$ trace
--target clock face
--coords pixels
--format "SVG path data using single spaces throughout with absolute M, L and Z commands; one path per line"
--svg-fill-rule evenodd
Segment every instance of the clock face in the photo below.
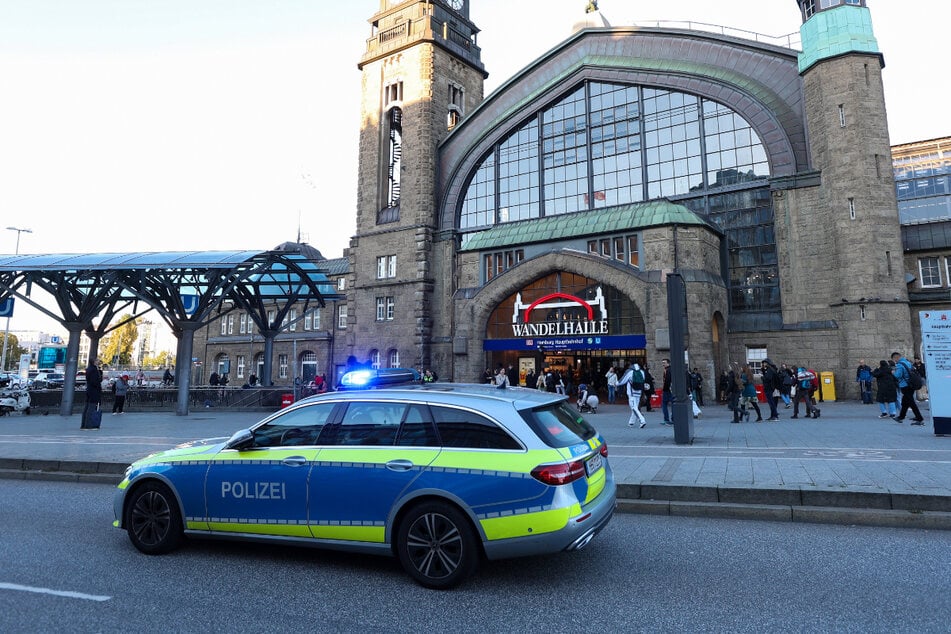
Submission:
M 464 0 L 449 0 L 449 4 L 453 9 L 458 11 L 462 9 L 464 5 Z

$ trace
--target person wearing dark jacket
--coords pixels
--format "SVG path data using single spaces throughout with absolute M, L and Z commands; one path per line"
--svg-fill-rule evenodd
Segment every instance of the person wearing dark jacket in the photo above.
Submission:
M 100 408 L 102 397 L 102 374 L 96 364 L 97 360 L 96 356 L 91 356 L 87 367 L 85 376 L 86 384 L 86 405 L 82 415 L 81 424 L 81 429 L 99 429 L 91 424 L 91 419 L 92 413 Z
M 770 415 L 767 422 L 775 422 L 779 420 L 778 411 L 777 407 L 782 385 L 782 379 L 778 367 L 774 364 L 770 358 L 764 358 L 762 368 L 762 379 L 764 391 L 770 410 Z
M 896 403 L 898 396 L 898 386 L 890 366 L 886 360 L 881 360 L 878 368 L 872 370 L 871 375 L 876 379 L 877 389 L 876 398 L 881 410 L 880 418 L 888 418 L 896 416 Z

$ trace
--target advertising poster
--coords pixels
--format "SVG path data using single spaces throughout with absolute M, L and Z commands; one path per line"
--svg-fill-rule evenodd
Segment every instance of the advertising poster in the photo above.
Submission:
M 930 408 L 936 436 L 951 434 L 951 311 L 921 311 L 919 314 L 921 326 L 922 341 Z

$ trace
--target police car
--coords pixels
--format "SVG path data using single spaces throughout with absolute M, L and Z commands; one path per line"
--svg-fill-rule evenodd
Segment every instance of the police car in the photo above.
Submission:
M 273 541 L 396 556 L 407 573 L 422 585 L 433 588 L 453 588 L 474 572 L 481 558 L 495 559 L 583 549 L 609 521 L 616 506 L 616 489 L 604 440 L 563 396 L 529 389 L 443 383 L 401 385 L 363 390 L 374 377 L 346 378 L 346 390 L 309 397 L 226 439 L 193 442 L 134 462 L 119 485 L 114 504 L 115 526 L 126 530 L 134 547 L 147 554 L 161 554 L 176 548 L 186 535 Z

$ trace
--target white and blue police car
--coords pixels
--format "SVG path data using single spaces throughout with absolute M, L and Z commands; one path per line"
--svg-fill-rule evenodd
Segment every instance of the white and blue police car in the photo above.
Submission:
M 528 389 L 445 383 L 389 385 L 384 389 L 368 389 L 377 383 L 407 378 L 405 370 L 346 376 L 343 390 L 309 397 L 226 439 L 193 442 L 140 459 L 129 467 L 114 499 L 115 526 L 126 530 L 134 547 L 147 554 L 161 554 L 176 548 L 186 536 L 205 536 L 288 543 L 396 556 L 415 581 L 430 588 L 453 588 L 475 571 L 478 561 L 582 549 L 610 521 L 616 505 L 616 489 L 604 440 L 564 396 Z

